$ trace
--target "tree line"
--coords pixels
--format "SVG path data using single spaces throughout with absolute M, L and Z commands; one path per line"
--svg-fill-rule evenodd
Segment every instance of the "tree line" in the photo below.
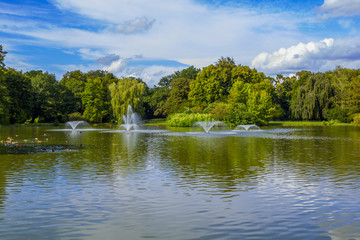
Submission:
M 0 44 L 0 125 L 36 122 L 65 122 L 69 120 L 83 119 L 93 123 L 112 122 L 120 122 L 129 105 L 145 119 L 170 117 L 177 114 L 197 116 L 204 114 L 216 120 L 221 120 L 232 126 L 252 123 L 260 125 L 267 125 L 269 120 L 330 120 L 342 122 L 350 122 L 360 117 L 360 69 L 356 70 L 339 67 L 332 71 L 314 73 L 307 71 L 301 71 L 290 77 L 278 75 L 274 78 L 247 66 L 236 65 L 232 58 L 221 58 L 215 63 L 201 69 L 192 66 L 164 77 L 153 88 L 149 88 L 141 79 L 126 77 L 118 78 L 112 74 L 102 70 L 90 71 L 85 73 L 78 70 L 67 72 L 60 81 L 56 80 L 55 75 L 47 72 L 33 70 L 24 73 L 5 66 L 4 61 L 6 53 Z

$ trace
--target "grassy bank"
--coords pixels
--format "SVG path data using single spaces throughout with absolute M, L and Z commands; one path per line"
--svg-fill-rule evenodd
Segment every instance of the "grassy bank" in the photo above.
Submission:
M 333 121 L 270 121 L 269 124 L 271 126 L 350 126 L 353 124 L 345 123 L 341 123 Z

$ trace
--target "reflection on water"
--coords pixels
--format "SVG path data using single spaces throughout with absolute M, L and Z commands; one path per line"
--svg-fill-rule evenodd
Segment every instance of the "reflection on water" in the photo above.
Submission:
M 213 131 L 209 135 L 194 131 L 157 131 L 153 129 L 128 133 L 116 130 L 78 131 L 50 131 L 43 127 L 0 128 L 0 236 L 5 239 L 139 239 L 145 238 L 166 239 L 360 239 L 360 129 L 349 127 L 320 127 L 289 129 L 280 128 L 249 132 Z M 30 150 L 25 152 L 8 152 L 21 147 Z M 57 146 L 56 151 L 33 151 L 37 149 L 51 149 Z

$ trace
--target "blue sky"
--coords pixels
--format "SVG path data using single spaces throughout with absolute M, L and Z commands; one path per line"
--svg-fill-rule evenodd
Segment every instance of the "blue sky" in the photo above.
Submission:
M 119 76 L 133 76 L 142 78 L 151 87 L 162 77 L 191 65 L 200 68 L 216 62 L 220 57 L 231 57 L 239 64 L 252 66 L 268 75 L 282 74 L 287 75 L 301 70 L 320 71 L 332 70 L 339 65 L 350 68 L 360 68 L 360 0 L 277 0 L 273 1 L 255 0 L 183 0 L 179 1 L 149 0 L 27 0 L 0 0 L 0 43 L 8 53 L 4 63 L 9 67 L 24 71 L 40 69 L 56 74 L 58 81 L 66 71 L 80 70 L 85 72 L 102 68 Z

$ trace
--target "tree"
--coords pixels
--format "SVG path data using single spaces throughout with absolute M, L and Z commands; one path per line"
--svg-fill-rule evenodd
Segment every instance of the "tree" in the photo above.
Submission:
M 281 108 L 283 112 L 281 115 L 282 120 L 283 119 L 289 119 L 291 116 L 290 106 L 291 98 L 293 91 L 293 87 L 296 81 L 296 77 L 283 77 L 282 75 L 278 75 L 276 80 L 275 91 L 275 101 Z
M 9 123 L 10 119 L 9 118 L 9 108 L 10 98 L 5 79 L 5 68 L 4 70 L 5 65 L 3 61 L 7 52 L 3 51 L 3 48 L 1 44 L 0 46 L 0 123 L 1 125 L 5 125 Z
M 176 111 L 181 111 L 181 108 L 185 106 L 187 102 L 189 90 L 189 84 L 191 80 L 186 78 L 180 77 L 178 78 L 174 78 L 171 83 L 171 88 L 169 96 L 161 110 L 164 115 L 167 115 Z
M 188 93 L 189 89 L 189 82 L 195 79 L 200 70 L 192 66 L 187 68 L 180 71 L 176 71 L 176 72 L 170 75 L 161 78 L 158 84 L 158 86 L 154 86 L 154 88 L 149 90 L 149 95 L 147 98 L 148 105 L 153 109 L 154 115 L 162 117 L 166 116 L 169 112 L 170 103 L 167 103 L 172 91 L 172 82 L 176 79 L 186 79 L 186 87 Z M 179 84 L 173 84 L 174 87 Z M 175 110 L 174 108 L 170 111 Z M 174 93 L 171 95 L 174 96 Z M 187 99 L 187 93 L 186 94 Z
M 333 106 L 334 102 L 335 90 L 330 79 L 323 73 L 319 73 L 315 74 L 307 75 L 306 78 L 303 78 L 304 84 L 299 87 L 295 90 L 291 100 L 290 110 L 293 118 L 303 120 L 323 120 L 328 112 Z
M 109 74 L 107 71 L 103 70 L 92 70 L 94 71 L 90 71 L 85 74 L 86 78 L 89 79 L 101 78 L 105 77 L 108 73 Z M 111 72 L 110 74 L 112 75 Z
M 31 71 L 24 74 L 29 77 L 30 77 L 33 91 L 34 106 L 32 115 L 34 119 L 38 117 L 38 121 L 51 122 L 56 121 L 63 122 L 67 120 L 68 114 L 75 111 L 76 107 L 76 103 L 75 98 L 72 92 L 67 88 L 63 85 L 56 81 L 55 75 L 40 71 Z
M 168 88 L 167 89 L 163 89 L 167 96 L 166 97 L 161 105 L 158 105 L 158 110 L 157 108 L 156 113 L 165 116 L 173 112 L 178 111 L 182 111 L 183 106 L 187 105 L 188 99 L 188 94 L 190 90 L 190 82 L 195 79 L 200 70 L 192 66 L 187 68 L 180 71 L 177 71 L 173 74 L 165 77 Z M 157 89 L 161 94 L 161 89 Z M 164 78 L 161 79 L 164 80 Z
M 6 51 L 3 51 L 3 47 L 4 46 L 0 45 L 0 67 L 5 67 L 4 61 L 3 63 L 5 57 L 7 53 Z
M 86 82 L 86 74 L 82 73 L 79 69 L 75 71 L 67 72 L 60 81 L 60 85 L 61 84 L 67 88 L 74 94 L 76 105 L 76 107 L 74 111 L 78 112 L 83 113 L 84 109 L 84 107 L 82 103 L 82 95 L 84 91 Z
M 109 85 L 110 94 L 111 96 L 111 104 L 113 111 L 114 116 L 116 120 L 120 123 L 122 120 L 122 115 L 126 114 L 128 105 L 132 107 L 134 111 L 143 116 L 144 116 L 145 110 L 143 103 L 144 103 L 145 92 L 146 84 L 141 81 L 141 82 L 136 79 L 132 78 L 121 78 L 117 83 L 115 82 Z
M 11 124 L 20 123 L 24 123 L 26 120 L 31 119 L 32 114 L 33 100 L 32 88 L 31 81 L 28 77 L 17 71 L 13 69 L 7 69 L 3 72 L 5 72 L 5 78 L 3 82 L 8 92 L 8 105 L 9 123 Z
M 240 81 L 235 82 L 230 92 L 229 96 L 228 101 L 230 105 L 230 110 L 229 115 L 225 120 L 231 124 L 229 125 L 247 124 L 252 123 L 260 125 L 266 125 L 270 119 L 277 115 L 277 106 L 273 100 L 271 89 L 272 85 L 267 79 L 262 82 L 254 84 L 246 82 Z
M 5 79 L 5 74 L 3 70 L 1 68 L 0 70 L 0 125 L 5 125 L 10 123 L 9 114 L 10 97 L 9 94 L 6 84 Z
M 249 115 L 252 123 L 254 123 L 258 125 L 267 125 L 269 120 L 275 116 L 276 114 L 276 105 L 272 102 L 272 97 L 267 91 L 263 90 L 258 90 L 260 91 L 251 91 L 249 95 L 249 100 L 248 98 L 247 104 Z
M 230 58 L 222 58 L 214 65 L 210 65 L 202 69 L 197 75 L 195 80 L 191 81 L 190 85 L 189 100 L 195 105 L 201 105 L 206 106 L 211 103 L 218 101 L 223 101 L 229 93 L 233 83 L 232 78 L 232 69 L 236 67 L 234 61 Z
M 85 86 L 84 91 L 82 95 L 82 102 L 85 108 L 83 116 L 87 119 L 92 122 L 102 122 L 105 120 L 110 120 L 111 112 L 110 96 L 108 86 L 104 79 L 100 77 L 95 78 L 89 78 Z
M 360 113 L 360 74 L 351 79 L 350 86 L 347 90 L 347 95 L 348 95 L 346 103 L 347 103 L 349 111 L 351 114 Z

